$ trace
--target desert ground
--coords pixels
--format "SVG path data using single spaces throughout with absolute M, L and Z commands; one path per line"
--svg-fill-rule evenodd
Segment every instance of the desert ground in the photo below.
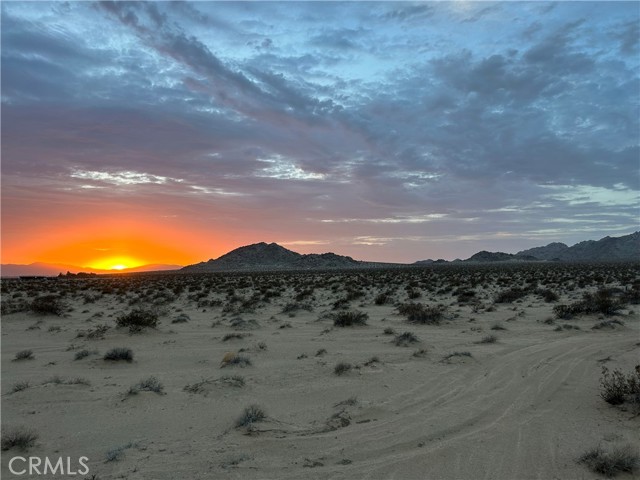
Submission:
M 602 398 L 617 380 L 631 384 L 640 360 L 640 266 L 627 264 L 569 265 L 551 264 L 449 265 L 397 270 L 139 275 L 2 281 L 2 478 L 23 478 L 10 473 L 7 462 L 15 455 L 57 459 L 87 457 L 89 473 L 68 478 L 125 479 L 591 479 L 617 473 L 618 478 L 633 478 L 638 472 L 595 472 L 588 452 L 627 452 L 633 458 L 640 449 L 638 396 L 623 393 L 613 405 Z

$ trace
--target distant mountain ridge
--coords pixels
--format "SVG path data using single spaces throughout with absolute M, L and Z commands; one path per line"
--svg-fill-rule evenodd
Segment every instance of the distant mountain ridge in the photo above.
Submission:
M 357 261 L 350 257 L 338 255 L 334 253 L 312 254 L 301 254 L 287 249 L 275 243 L 260 242 L 256 244 L 240 247 L 225 254 L 218 258 L 183 267 L 180 272 L 209 272 L 233 270 L 240 271 L 263 270 L 312 270 L 368 267 L 390 265 L 382 263 Z
M 536 247 L 521 251 L 515 254 L 509 254 L 501 252 L 491 252 L 483 251 L 475 254 L 465 261 L 472 262 L 517 261 L 552 261 L 575 262 L 612 261 L 640 261 L 640 231 L 620 237 L 605 237 L 596 241 L 592 240 L 584 241 L 570 247 L 563 243 L 554 242 L 542 247 Z
M 608 261 L 640 261 L 640 231 L 620 237 L 605 237 L 597 241 L 591 240 L 580 242 L 570 247 L 563 243 L 555 242 L 544 246 L 531 248 L 514 254 L 499 252 L 480 251 L 465 260 L 457 260 L 450 262 L 443 260 L 420 260 L 411 264 L 358 261 L 348 256 L 344 256 L 333 253 L 311 254 L 301 254 L 287 249 L 275 243 L 262 242 L 237 248 L 215 259 L 186 266 L 155 264 L 121 270 L 101 270 L 70 265 L 35 263 L 27 265 L 11 264 L 1 264 L 0 273 L 2 277 L 35 276 L 56 276 L 67 272 L 76 273 L 81 272 L 103 274 L 163 271 L 173 271 L 187 273 L 233 271 L 307 270 L 402 267 L 466 262 L 473 263 L 541 261 L 581 262 Z

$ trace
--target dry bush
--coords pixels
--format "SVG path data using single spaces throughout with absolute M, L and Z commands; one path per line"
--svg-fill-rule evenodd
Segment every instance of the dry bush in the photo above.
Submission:
M 22 427 L 10 428 L 12 429 L 3 428 L 1 439 L 1 450 L 6 451 L 13 448 L 17 448 L 24 451 L 33 446 L 38 438 L 38 434 L 31 430 L 26 429 Z
M 344 362 L 339 362 L 334 368 L 334 373 L 339 376 L 344 374 L 348 372 L 352 369 L 352 365 L 350 363 Z
M 22 350 L 16 353 L 15 356 L 14 361 L 27 360 L 31 360 L 35 358 L 33 355 L 33 351 L 29 349 L 25 349 L 27 350 Z
M 604 475 L 608 477 L 612 477 L 622 472 L 633 473 L 640 467 L 640 459 L 637 450 L 628 444 L 627 445 L 617 446 L 606 449 L 599 446 L 588 451 L 579 458 L 578 462 L 585 464 L 591 471 Z
M 245 408 L 243 413 L 238 418 L 235 423 L 235 427 L 248 427 L 257 422 L 264 420 L 266 417 L 266 413 L 259 405 L 254 404 Z
M 156 311 L 140 308 L 138 309 L 133 309 L 132 311 L 117 318 L 116 323 L 118 327 L 128 327 L 131 333 L 137 333 L 141 331 L 145 328 L 156 328 L 158 324 L 158 314 Z
M 122 361 L 133 362 L 133 352 L 131 349 L 122 347 L 117 347 L 110 350 L 104 355 L 103 359 L 107 361 Z
M 418 343 L 420 341 L 418 337 L 412 332 L 407 331 L 396 336 L 393 342 L 397 346 L 401 346 L 405 347 L 410 345 L 414 343 Z
M 399 314 L 405 316 L 410 323 L 438 325 L 443 318 L 444 314 L 444 308 L 440 306 L 429 306 L 419 303 L 410 303 L 400 304 L 397 308 Z
M 154 376 L 150 376 L 140 381 L 129 389 L 128 394 L 133 395 L 137 394 L 141 391 L 148 391 L 153 392 L 158 394 L 162 394 L 164 390 L 163 384 Z
M 368 315 L 366 312 L 356 311 L 346 311 L 344 312 L 340 312 L 333 315 L 334 322 L 334 326 L 343 327 L 359 325 L 367 325 Z
M 67 307 L 57 295 L 45 295 L 35 298 L 30 305 L 30 309 L 35 313 L 43 315 L 52 315 L 61 316 Z
M 600 396 L 608 403 L 614 405 L 619 405 L 628 402 L 640 405 L 640 365 L 636 365 L 635 371 L 626 375 L 621 370 L 616 369 L 612 372 L 605 366 L 602 367 L 602 376 L 600 380 L 601 391 Z
M 498 293 L 494 299 L 494 303 L 511 303 L 519 299 L 525 297 L 529 293 L 526 289 L 515 287 L 502 291 Z

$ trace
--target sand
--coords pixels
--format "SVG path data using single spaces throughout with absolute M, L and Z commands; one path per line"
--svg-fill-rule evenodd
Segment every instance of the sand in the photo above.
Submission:
M 450 284 L 452 268 L 430 268 L 410 273 L 310 274 L 303 277 L 289 274 L 217 276 L 221 288 L 199 292 L 204 276 L 119 281 L 122 287 L 100 292 L 100 282 L 114 284 L 115 280 L 56 280 L 30 287 L 18 281 L 3 282 L 3 301 L 23 290 L 22 301 L 66 286 L 64 300 L 69 310 L 59 316 L 20 311 L 2 316 L 2 428 L 23 427 L 39 433 L 36 443 L 25 452 L 15 448 L 2 453 L 2 478 L 37 478 L 10 474 L 7 462 L 15 456 L 88 458 L 89 474 L 73 478 L 117 479 L 284 479 L 538 479 L 603 478 L 576 461 L 589 448 L 630 443 L 637 450 L 640 418 L 630 405 L 612 406 L 599 397 L 602 365 L 629 373 L 640 360 L 640 317 L 637 305 L 628 304 L 610 318 L 621 321 L 612 328 L 592 329 L 604 317 L 599 314 L 580 315 L 570 320 L 554 319 L 553 305 L 574 302 L 605 284 L 591 280 L 581 287 L 561 279 L 550 285 L 561 297 L 551 304 L 532 292 L 512 303 L 493 303 L 497 293 L 526 279 L 528 269 L 494 267 L 474 284 L 476 304 L 459 303 Z M 444 318 L 439 325 L 409 324 L 393 304 L 410 301 L 443 306 Z M 160 325 L 136 334 L 115 326 L 115 319 L 137 307 L 152 307 L 160 311 Z M 348 308 L 368 314 L 367 326 L 333 327 L 334 302 L 350 291 L 360 291 L 363 295 L 347 302 Z M 637 267 L 623 274 L 611 267 L 607 287 L 628 288 L 639 277 Z M 260 407 L 267 417 L 246 427 L 235 427 L 246 406 L 254 404 Z M 245 307 L 228 302 L 229 284 L 241 300 L 269 290 L 277 295 Z M 106 362 L 102 356 L 113 347 L 128 347 L 135 353 L 133 362 Z M 130 394 L 130 387 L 153 375 L 163 384 L 162 392 L 142 391 Z M 390 328 L 399 334 L 410 330 L 421 341 L 406 347 L 394 345 L 394 336 L 383 332 Z M 227 352 L 248 356 L 252 364 L 242 367 L 220 362 Z M 394 274 L 400 280 L 387 305 L 375 305 L 376 295 L 390 288 Z M 99 325 L 110 326 L 101 339 L 77 335 Z M 303 285 L 315 285 L 313 296 L 295 300 Z M 339 362 L 351 363 L 352 369 L 340 376 L 333 372 Z M 15 361 L 15 353 L 29 348 L 35 358 Z M 406 288 L 411 281 L 421 296 L 409 301 Z M 285 305 L 296 303 L 312 307 L 283 313 Z M 244 387 L 220 377 L 243 376 Z M 462 272 L 462 286 L 477 270 Z M 497 337 L 496 343 L 480 343 L 490 333 Z M 30 386 L 14 393 L 15 384 L 27 381 Z M 181 314 L 189 315 L 186 323 L 171 323 Z M 92 354 L 76 361 L 76 353 L 85 349 Z M 593 268 L 582 267 L 585 278 L 593 278 Z M 234 318 L 241 317 L 243 329 L 231 326 Z M 244 334 L 243 338 L 222 339 L 232 333 Z M 557 331 L 564 323 L 580 327 Z M 171 290 L 182 282 L 185 289 Z

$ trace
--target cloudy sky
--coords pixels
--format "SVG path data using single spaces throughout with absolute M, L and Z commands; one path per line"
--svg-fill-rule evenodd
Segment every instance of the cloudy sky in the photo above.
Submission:
M 559 240 L 571 245 L 581 240 L 628 234 L 638 229 L 639 195 L 640 11 L 636 2 L 444 2 L 422 3 L 82 2 L 39 3 L 3 1 L 2 8 L 2 263 L 59 262 L 98 266 L 115 262 L 187 264 L 214 258 L 235 247 L 260 241 L 275 242 L 302 253 L 333 251 L 359 259 L 408 262 L 428 258 L 466 258 L 480 249 L 513 252 Z

